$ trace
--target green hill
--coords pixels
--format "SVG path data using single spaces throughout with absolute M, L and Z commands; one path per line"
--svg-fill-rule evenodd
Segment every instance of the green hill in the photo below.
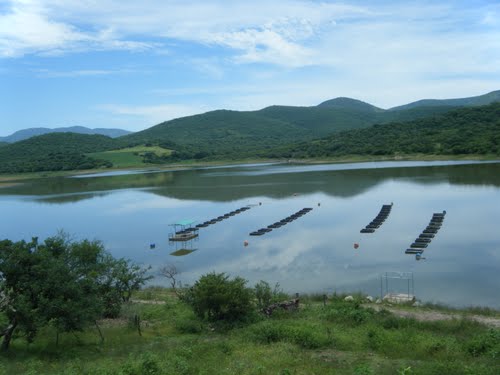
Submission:
M 131 146 L 139 144 L 157 144 L 165 148 L 173 149 L 189 158 L 193 157 L 198 158 L 239 154 L 241 156 L 250 155 L 255 150 L 292 142 L 298 139 L 303 139 L 309 134 L 306 130 L 294 124 L 262 116 L 255 112 L 242 112 L 223 110 L 218 110 L 199 115 L 186 117 L 164 122 L 146 130 L 122 137 L 117 140 L 121 146 Z
M 47 171 L 90 169 L 102 166 L 111 166 L 109 162 L 97 160 L 86 156 L 86 153 L 103 151 L 114 147 L 114 143 L 111 138 L 101 135 L 88 135 L 72 133 L 52 133 L 31 138 L 1 147 L 0 148 L 0 159 L 2 162 L 0 165 L 0 173 L 15 173 L 24 172 Z
M 432 147 L 414 146 L 427 144 L 431 141 L 427 136 L 398 143 L 410 129 L 425 127 L 423 123 L 432 123 L 438 130 L 444 115 L 458 106 L 474 106 L 500 100 L 500 90 L 479 97 L 444 100 L 425 100 L 386 110 L 358 100 L 347 98 L 336 98 L 311 107 L 272 106 L 256 111 L 239 111 L 219 110 L 167 121 L 142 131 L 113 139 L 104 136 L 61 133 L 55 133 L 37 137 L 0 147 L 1 166 L 0 173 L 93 168 L 104 165 L 137 166 L 152 163 L 164 163 L 189 160 L 221 160 L 292 155 L 296 157 L 312 157 L 326 155 L 411 153 L 415 152 L 460 153 L 459 147 L 448 147 L 449 141 L 445 138 Z M 461 134 L 463 124 L 456 119 L 444 121 L 450 126 L 446 133 L 466 143 L 464 153 L 484 153 L 495 148 L 482 141 L 483 149 L 473 147 L 469 140 L 482 136 Z M 350 137 L 359 137 L 364 146 L 350 144 Z M 385 139 L 378 133 L 380 129 L 394 139 Z M 138 151 L 132 147 L 152 148 L 148 151 Z M 122 150 L 118 153 L 101 153 L 102 151 Z M 356 131 L 352 133 L 343 133 L 337 137 L 333 135 L 346 131 Z M 472 116 L 482 116 L 480 112 L 471 112 Z M 158 146 L 166 151 L 156 152 Z M 478 119 L 471 118 L 473 124 Z M 375 123 L 380 126 L 371 128 Z M 389 123 L 388 127 L 379 127 Z M 328 137 L 320 141 L 313 140 Z M 369 128 L 366 132 L 360 129 Z
M 381 112 L 385 110 L 374 106 L 368 103 L 358 100 L 350 98 L 344 97 L 339 97 L 329 100 L 328 100 L 319 104 L 318 107 L 336 108 L 349 109 L 358 111 L 375 112 Z
M 389 110 L 394 111 L 402 110 L 419 107 L 446 106 L 451 106 L 455 107 L 464 106 L 481 106 L 490 104 L 494 102 L 500 102 L 500 89 L 486 94 L 474 97 L 461 98 L 453 99 L 425 99 L 414 102 L 402 106 L 394 107 Z
M 247 112 L 220 110 L 172 120 L 162 123 L 140 132 L 118 138 L 116 143 L 120 147 L 130 147 L 142 144 L 158 145 L 176 151 L 171 158 L 184 159 L 231 158 L 254 157 L 259 150 L 271 149 L 288 144 L 324 137 L 340 131 L 367 127 L 377 123 L 385 123 L 393 121 L 404 121 L 436 115 L 450 110 L 450 107 L 421 107 L 398 111 L 384 111 L 367 104 L 359 109 L 343 100 L 333 105 L 324 105 L 311 107 L 273 106 L 257 111 Z M 169 161 L 160 158 L 159 162 Z
M 487 106 L 457 109 L 436 117 L 420 119 L 409 122 L 397 122 L 372 126 L 368 128 L 341 132 L 322 139 L 296 144 L 268 153 L 264 152 L 261 156 L 268 156 L 294 158 L 321 157 L 356 155 L 399 155 L 420 153 L 425 154 L 459 155 L 476 154 L 491 154 L 500 155 L 500 103 L 494 103 Z
M 272 106 L 256 111 L 241 112 L 237 111 L 219 110 L 167 121 L 140 132 L 118 138 L 118 147 L 130 147 L 143 144 L 150 145 L 157 145 L 176 151 L 167 158 L 157 158 L 153 155 L 149 162 L 167 162 L 173 160 L 198 159 L 219 159 L 256 157 L 257 151 L 274 149 L 289 144 L 325 137 L 341 131 L 363 128 L 376 124 L 395 122 L 403 122 L 440 115 L 460 106 L 473 106 L 490 103 L 500 99 L 500 90 L 481 96 L 461 99 L 439 100 L 424 100 L 403 106 L 385 110 L 355 99 L 342 97 L 329 100 L 313 107 Z
M 0 142 L 12 143 L 24 140 L 36 136 L 52 133 L 69 133 L 67 132 L 82 134 L 90 134 L 88 135 L 97 134 L 104 135 L 113 138 L 119 137 L 130 133 L 132 132 L 120 129 L 97 128 L 93 129 L 81 126 L 71 126 L 73 127 L 49 128 L 43 128 L 45 127 L 23 129 L 16 132 L 8 136 L 4 137 L 0 137 Z

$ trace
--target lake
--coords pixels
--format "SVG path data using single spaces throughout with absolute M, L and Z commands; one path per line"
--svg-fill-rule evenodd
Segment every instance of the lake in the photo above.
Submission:
M 304 293 L 362 292 L 377 296 L 381 294 L 381 275 L 387 272 L 413 272 L 414 292 L 418 299 L 457 306 L 478 305 L 500 308 L 500 162 L 374 162 L 367 163 L 314 165 L 286 164 L 261 164 L 169 171 L 117 172 L 75 177 L 62 177 L 33 180 L 14 186 L 0 188 L 1 222 L 0 237 L 16 241 L 37 236 L 42 239 L 63 230 L 77 240 L 88 238 L 101 240 L 114 256 L 128 258 L 140 264 L 151 265 L 155 274 L 161 265 L 174 264 L 180 272 L 179 280 L 190 284 L 202 274 L 213 271 L 242 276 L 252 285 L 262 279 L 272 284 L 277 283 L 286 291 Z M 249 210 L 199 230 L 199 238 L 186 243 L 169 243 L 170 224 L 187 219 L 200 223 L 247 205 Z M 447 211 L 443 225 L 420 259 L 404 252 L 426 226 L 434 212 Z M 282 227 L 260 236 L 248 236 L 251 232 L 285 218 L 307 206 L 313 210 Z M 372 234 L 361 234 L 360 230 L 377 215 L 382 205 L 393 202 L 392 210 L 385 223 Z M 391 279 L 388 291 L 407 292 L 407 280 Z M 170 255 L 181 247 L 196 250 L 184 256 Z M 166 284 L 166 280 L 156 277 L 154 284 Z M 150 250 L 151 242 L 157 246 Z

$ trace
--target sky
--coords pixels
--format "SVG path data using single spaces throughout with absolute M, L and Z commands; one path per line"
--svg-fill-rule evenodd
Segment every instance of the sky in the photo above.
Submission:
M 434 1 L 375 1 L 257 0 L 248 1 L 206 0 L 18 0 L 10 1 L 0 0 L 0 137 L 25 128 L 79 126 L 114 128 L 138 131 L 167 120 L 217 109 L 256 110 L 271 105 L 311 106 L 336 97 L 352 97 L 383 108 L 388 108 L 425 98 L 454 98 L 474 96 L 500 89 L 500 0 Z

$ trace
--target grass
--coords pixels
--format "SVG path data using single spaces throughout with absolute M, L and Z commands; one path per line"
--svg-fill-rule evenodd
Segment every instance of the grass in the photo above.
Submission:
M 112 162 L 115 168 L 120 168 L 144 166 L 143 157 L 145 153 L 153 153 L 159 156 L 167 156 L 171 154 L 171 150 L 162 148 L 158 146 L 137 146 L 133 147 L 116 150 L 92 153 L 88 154 L 89 157 L 105 160 Z
M 100 322 L 105 338 L 102 344 L 94 328 L 76 335 L 68 334 L 61 335 L 59 346 L 55 346 L 55 334 L 50 328 L 40 332 L 34 343 L 29 345 L 19 338 L 15 340 L 9 353 L 0 358 L 0 374 L 118 374 L 122 375 L 145 374 L 350 374 L 356 375 L 377 374 L 496 374 L 500 372 L 500 331 L 464 319 L 435 322 L 421 322 L 411 319 L 398 318 L 386 310 L 378 311 L 362 308 L 356 296 L 354 302 L 346 302 L 340 297 L 331 297 L 323 307 L 322 296 L 306 296 L 298 312 L 277 312 L 270 318 L 258 315 L 249 322 L 228 326 L 223 323 L 213 324 L 198 320 L 188 306 L 178 301 L 170 290 L 154 286 L 136 293 L 134 299 L 158 301 L 162 304 L 131 303 L 124 306 L 119 319 Z M 141 317 L 141 337 L 133 323 L 135 314 Z

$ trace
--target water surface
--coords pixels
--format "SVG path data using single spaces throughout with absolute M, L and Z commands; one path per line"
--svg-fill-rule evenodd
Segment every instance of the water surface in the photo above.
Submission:
M 113 175 L 95 175 L 82 178 L 51 178 L 29 181 L 24 184 L 0 189 L 0 202 L 2 209 L 1 237 L 17 240 L 54 235 L 61 228 L 77 239 L 89 238 L 102 240 L 112 255 L 129 258 L 139 263 L 153 266 L 153 272 L 166 263 L 176 264 L 182 281 L 189 284 L 203 273 L 214 271 L 243 276 L 252 284 L 262 279 L 272 283 L 278 282 L 288 292 L 325 292 L 362 291 L 376 296 L 380 294 L 380 275 L 387 271 L 413 272 L 415 293 L 422 300 L 448 303 L 455 306 L 472 305 L 500 306 L 500 236 L 497 231 L 500 220 L 500 163 L 426 162 L 387 162 L 379 163 L 312 165 L 277 164 L 223 167 L 163 172 L 150 171 Z M 168 244 L 169 224 L 185 219 L 204 221 L 246 205 L 253 206 L 250 210 L 201 230 L 198 240 L 183 244 Z M 425 261 L 403 253 L 425 227 L 433 212 L 447 211 L 444 225 L 424 254 Z M 304 207 L 312 207 L 312 211 L 295 221 L 260 237 L 249 236 L 249 232 L 268 225 Z M 358 232 L 376 216 L 382 204 L 394 203 L 389 219 L 373 234 L 363 235 Z M 407 291 L 407 282 L 394 280 L 389 285 L 392 292 Z M 194 251 L 180 258 L 169 254 L 183 247 Z M 156 244 L 154 251 L 149 248 L 150 242 Z M 359 249 L 354 249 L 353 243 L 359 243 Z M 158 278 L 155 283 L 166 282 Z

